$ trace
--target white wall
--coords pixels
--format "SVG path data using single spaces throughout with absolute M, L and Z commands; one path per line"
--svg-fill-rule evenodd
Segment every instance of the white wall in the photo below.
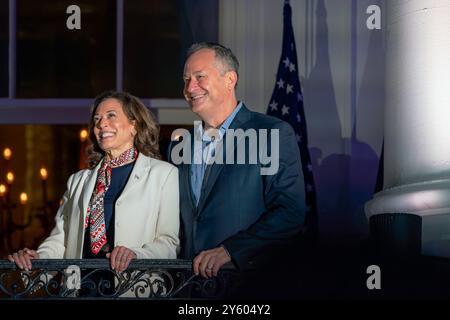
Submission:
M 368 30 L 366 26 L 366 10 L 369 5 L 383 1 L 380 0 L 357 0 L 356 5 L 356 61 L 352 62 L 352 0 L 291 0 L 292 18 L 299 63 L 298 72 L 303 86 L 307 83 L 317 61 L 318 50 L 325 50 L 329 60 L 330 95 L 334 97 L 333 106 L 329 106 L 336 114 L 340 128 L 337 134 L 342 138 L 350 138 L 352 133 L 354 111 L 352 111 L 352 93 L 356 102 L 353 106 L 356 110 L 358 123 L 357 130 L 358 137 L 371 145 L 378 155 L 381 144 L 382 128 L 382 106 L 379 99 L 375 105 L 368 105 L 360 95 L 364 86 L 370 86 L 377 90 L 382 88 L 382 79 L 376 78 L 368 81 L 365 77 L 366 68 L 370 65 L 370 41 L 374 31 Z M 274 85 L 282 46 L 283 0 L 221 0 L 219 7 L 219 41 L 233 50 L 240 61 L 240 78 L 237 91 L 238 98 L 242 100 L 253 110 L 265 113 Z M 305 92 L 305 111 L 310 133 L 310 145 L 314 145 L 314 129 L 327 125 L 327 112 L 320 103 L 321 87 L 314 91 L 314 87 Z M 188 124 L 193 120 L 186 109 L 171 109 L 170 111 L 160 110 L 160 123 L 173 123 Z M 325 5 L 327 34 L 319 34 L 317 28 L 317 7 L 321 2 Z M 350 152 L 341 145 L 338 150 L 331 149 L 322 156 L 332 153 Z M 356 90 L 352 91 L 352 71 L 355 75 Z M 372 62 L 376 69 L 381 60 Z

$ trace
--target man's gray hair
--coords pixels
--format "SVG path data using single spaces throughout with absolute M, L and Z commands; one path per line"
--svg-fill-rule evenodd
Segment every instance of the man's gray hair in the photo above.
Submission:
M 232 51 L 228 48 L 217 43 L 205 42 L 201 42 L 199 43 L 195 43 L 191 45 L 187 52 L 187 59 L 193 54 L 198 51 L 204 49 L 209 49 L 215 51 L 215 57 L 218 61 L 222 63 L 224 68 L 223 72 L 235 71 L 238 76 L 239 63 L 236 57 Z

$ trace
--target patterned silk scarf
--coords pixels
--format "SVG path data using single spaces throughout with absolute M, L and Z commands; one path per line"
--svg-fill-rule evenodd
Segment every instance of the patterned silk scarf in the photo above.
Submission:
M 112 168 L 123 166 L 136 160 L 139 152 L 133 147 L 132 148 L 124 152 L 118 157 L 109 161 L 104 158 L 101 166 L 98 171 L 97 180 L 87 211 L 87 216 L 84 225 L 85 230 L 90 225 L 90 230 L 91 252 L 96 255 L 107 242 L 106 235 L 106 230 L 104 210 L 104 197 L 110 185 L 111 180 Z

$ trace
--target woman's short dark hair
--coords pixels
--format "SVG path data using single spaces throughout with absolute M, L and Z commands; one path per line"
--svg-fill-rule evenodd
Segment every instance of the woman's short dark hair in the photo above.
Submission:
M 96 166 L 100 160 L 104 157 L 105 153 L 100 147 L 95 136 L 94 131 L 95 124 L 94 120 L 94 116 L 99 105 L 104 101 L 111 98 L 119 101 L 125 114 L 130 121 L 135 121 L 135 126 L 136 134 L 134 138 L 134 145 L 139 152 L 147 156 L 152 157 L 157 159 L 161 159 L 159 148 L 159 128 L 152 113 L 138 98 L 126 92 L 119 92 L 110 90 L 103 93 L 96 97 L 92 106 L 90 116 L 88 128 L 89 133 L 90 145 L 87 150 L 89 167 L 92 168 Z

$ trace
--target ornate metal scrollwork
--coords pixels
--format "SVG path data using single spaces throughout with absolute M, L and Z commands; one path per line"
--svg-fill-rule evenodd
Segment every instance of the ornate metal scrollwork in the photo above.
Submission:
M 33 261 L 33 271 L 19 271 L 14 264 L 8 261 L 0 260 L 0 298 L 19 299 L 47 298 L 52 299 L 72 299 L 76 298 L 95 299 L 118 299 L 122 298 L 143 299 L 169 299 L 188 298 L 194 294 L 196 298 L 204 298 L 209 299 L 220 298 L 225 292 L 228 283 L 235 273 L 234 268 L 225 268 L 219 272 L 218 276 L 210 279 L 204 279 L 193 274 L 191 261 L 183 260 L 135 260 L 131 262 L 127 270 L 121 273 L 111 270 L 108 261 L 99 259 L 85 260 L 64 260 L 51 259 Z

